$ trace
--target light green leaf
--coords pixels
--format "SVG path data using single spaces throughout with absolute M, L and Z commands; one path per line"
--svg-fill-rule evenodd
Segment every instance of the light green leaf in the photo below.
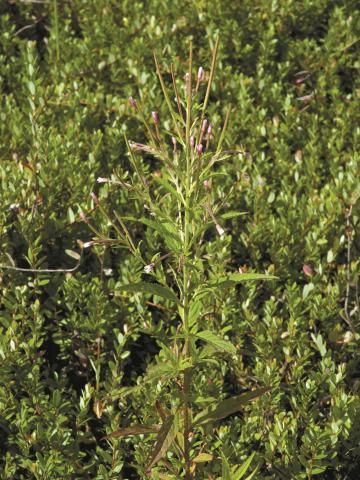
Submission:
M 240 212 L 234 211 L 230 211 L 220 215 L 221 220 L 222 219 L 229 219 L 245 215 L 249 212 Z
M 207 423 L 217 421 L 239 411 L 242 407 L 244 405 L 270 391 L 270 387 L 262 387 L 262 388 L 229 398 L 218 403 L 210 406 L 206 408 L 196 416 L 193 422 L 194 426 L 199 426 L 204 425 Z
M 247 460 L 237 469 L 233 480 L 241 480 L 249 468 L 253 459 L 255 455 L 255 452 L 253 452 L 251 456 L 247 458 Z
M 206 453 L 201 453 L 195 457 L 192 461 L 194 462 L 192 463 L 199 463 L 208 462 L 212 460 L 213 459 L 213 455 Z
M 78 261 L 79 261 L 81 257 L 80 254 L 72 250 L 66 249 L 65 252 L 67 255 Z
M 233 286 L 238 283 L 242 283 L 250 281 L 270 280 L 274 280 L 278 278 L 278 277 L 270 275 L 258 273 L 235 273 L 219 278 L 216 282 L 212 282 L 209 286 L 219 288 L 225 288 Z
M 159 431 L 155 445 L 153 451 L 151 455 L 147 469 L 149 470 L 154 465 L 163 457 L 171 446 L 175 437 L 176 433 L 175 429 L 172 428 L 174 419 L 174 415 L 170 415 L 167 419 L 162 425 Z
M 128 292 L 137 292 L 151 294 L 159 296 L 167 299 L 173 302 L 178 304 L 180 303 L 178 298 L 175 294 L 170 288 L 157 284 L 150 283 L 144 282 L 137 283 L 131 284 L 121 286 L 117 288 L 117 292 L 125 291 Z
M 210 331 L 204 331 L 196 333 L 196 337 L 197 337 L 207 342 L 212 345 L 218 350 L 232 354 L 236 354 L 236 349 L 232 343 L 228 341 L 223 339 L 212 332 Z

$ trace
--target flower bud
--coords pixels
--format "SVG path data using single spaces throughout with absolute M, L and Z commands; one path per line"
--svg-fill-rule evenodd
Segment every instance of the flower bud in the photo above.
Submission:
M 80 211 L 79 214 L 80 217 L 83 222 L 88 223 L 88 220 L 84 212 L 82 211 Z
M 98 177 L 96 181 L 98 182 L 96 183 L 106 183 L 110 180 L 106 179 L 108 178 Z
M 90 192 L 92 193 L 90 194 L 95 204 L 98 204 L 99 202 L 98 198 L 94 192 Z
M 202 123 L 201 130 L 202 133 L 205 133 L 206 132 L 207 122 L 208 124 L 207 119 L 204 119 Z
M 151 263 L 149 264 L 144 267 L 144 271 L 146 274 L 150 274 L 153 270 L 155 266 L 155 263 Z
M 205 180 L 203 183 L 204 187 L 206 190 L 210 190 L 211 185 L 210 184 L 209 180 Z
M 158 113 L 155 111 L 152 112 L 152 117 L 155 124 L 158 124 L 159 122 Z
M 204 71 L 203 67 L 200 66 L 198 70 L 198 75 L 197 77 L 199 82 L 201 82 L 204 78 Z
M 202 156 L 201 155 L 203 151 L 203 146 L 204 145 L 200 144 L 198 145 L 197 146 L 197 152 L 198 156 Z
M 195 140 L 193 136 L 191 136 L 190 139 L 190 144 L 191 148 L 194 148 L 195 142 Z
M 172 141 L 174 153 L 176 151 L 177 145 L 177 141 L 175 137 L 172 137 Z
M 207 133 L 209 136 L 212 132 L 213 127 L 212 124 L 209 124 L 207 131 Z
M 129 102 L 132 108 L 136 109 L 137 107 L 137 103 L 135 99 L 131 96 L 129 98 Z

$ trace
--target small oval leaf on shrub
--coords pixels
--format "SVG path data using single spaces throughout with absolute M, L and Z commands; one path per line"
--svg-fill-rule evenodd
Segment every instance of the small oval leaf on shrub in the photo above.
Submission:
M 243 405 L 249 403 L 249 402 L 258 398 L 272 389 L 269 387 L 263 387 L 253 391 L 247 392 L 243 394 L 226 399 L 214 405 L 211 405 L 206 408 L 196 416 L 193 422 L 194 426 L 198 426 L 203 425 L 207 423 L 217 421 L 239 411 Z
M 66 249 L 65 252 L 67 255 L 78 261 L 79 261 L 81 257 L 80 254 L 72 250 Z
M 192 463 L 199 463 L 208 462 L 212 460 L 213 459 L 213 455 L 206 453 L 201 453 L 195 457 L 192 461 L 194 462 Z

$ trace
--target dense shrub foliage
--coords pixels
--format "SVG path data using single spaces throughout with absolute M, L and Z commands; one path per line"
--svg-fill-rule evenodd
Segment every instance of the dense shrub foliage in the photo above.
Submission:
M 230 272 L 259 272 L 277 276 L 277 281 L 248 283 L 214 294 L 209 310 L 201 312 L 201 323 L 235 346 L 236 353 L 223 355 L 193 376 L 192 384 L 195 413 L 213 402 L 265 386 L 272 390 L 201 433 L 195 431 L 191 443 L 193 479 L 239 478 L 235 467 L 251 459 L 247 473 L 255 480 L 300 479 L 356 479 L 360 466 L 359 254 L 359 148 L 360 133 L 359 84 L 360 18 L 357 1 L 326 0 L 175 2 L 167 0 L 136 1 L 94 0 L 53 1 L 41 3 L 4 0 L 0 3 L 0 173 L 2 206 L 0 213 L 0 265 L 35 270 L 71 270 L 78 262 L 64 251 L 77 251 L 95 235 L 79 213 L 83 211 L 100 236 L 114 238 L 118 235 L 91 195 L 95 191 L 101 205 L 125 218 L 143 217 L 146 206 L 115 184 L 97 182 L 96 178 L 118 178 L 131 183 L 136 176 L 124 137 L 146 144 L 146 132 L 127 101 L 130 95 L 141 99 L 147 119 L 156 110 L 166 129 L 172 128 L 155 69 L 153 51 L 160 57 L 165 81 L 171 83 L 170 67 L 173 62 L 180 84 L 187 67 L 189 40 L 193 43 L 194 66 L 203 66 L 207 75 L 217 36 L 221 37 L 218 58 L 207 114 L 218 139 L 228 108 L 232 107 L 224 148 L 235 152 L 218 167 L 211 183 L 212 195 L 222 197 L 222 236 L 213 228 L 206 232 L 203 256 L 208 263 L 210 277 Z M 136 257 L 107 243 L 84 248 L 79 268 L 72 271 L 38 273 L 4 268 L 0 269 L 0 479 L 145 479 L 157 433 L 104 437 L 134 424 L 160 424 L 159 413 L 172 409 L 174 400 L 166 382 L 151 374 L 155 365 L 166 360 L 164 348 L 177 333 L 178 320 L 171 302 L 157 295 L 123 291 L 120 286 L 148 279 Z M 128 221 L 127 226 L 149 263 L 156 252 L 167 253 L 162 238 L 144 224 Z M 184 474 L 171 448 L 152 470 L 152 479 L 175 479 Z M 140 162 L 148 183 L 167 174 L 160 160 L 145 155 Z M 241 216 L 225 215 L 233 211 L 248 212 Z

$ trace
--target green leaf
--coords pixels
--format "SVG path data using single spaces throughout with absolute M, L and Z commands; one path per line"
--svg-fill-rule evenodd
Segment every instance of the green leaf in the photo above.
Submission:
M 78 261 L 79 261 L 81 257 L 80 254 L 72 250 L 66 249 L 65 252 L 67 255 Z
M 193 422 L 194 426 L 198 426 L 203 425 L 207 423 L 217 421 L 222 419 L 240 410 L 242 406 L 270 391 L 270 387 L 262 387 L 262 388 L 229 398 L 218 403 L 210 406 L 206 408 L 196 416 Z
M 220 218 L 226 220 L 224 219 L 229 219 L 241 216 L 248 214 L 248 212 L 240 212 L 234 211 L 230 211 L 225 213 L 221 215 L 220 214 Z
M 217 349 L 221 351 L 229 353 L 234 355 L 237 351 L 233 344 L 230 342 L 219 337 L 212 332 L 210 331 L 203 331 L 197 333 L 196 336 L 197 337 L 207 342 L 212 345 Z
M 222 277 L 220 277 L 217 281 L 210 284 L 209 287 L 224 288 L 234 286 L 238 283 L 242 283 L 250 281 L 270 280 L 274 280 L 278 278 L 278 277 L 270 275 L 258 273 L 235 273 Z
M 103 437 L 107 439 L 112 438 L 118 438 L 125 437 L 133 435 L 148 434 L 155 433 L 159 432 L 161 426 L 157 425 L 147 425 L 137 424 L 139 425 L 135 425 L 123 428 L 118 430 L 111 433 L 105 437 Z
M 180 302 L 178 298 L 175 294 L 170 288 L 157 284 L 150 283 L 144 282 L 140 282 L 138 283 L 130 284 L 117 287 L 117 292 L 125 291 L 128 292 L 134 292 L 145 293 L 159 296 L 167 299 L 175 303 L 179 304 Z
M 233 480 L 238 480 L 242 479 L 245 474 L 249 468 L 253 459 L 255 455 L 255 452 L 253 452 L 251 456 L 247 458 L 247 459 L 240 467 L 236 472 L 234 478 L 233 476 Z
M 170 415 L 167 419 L 162 425 L 158 433 L 157 439 L 152 453 L 149 462 L 147 469 L 149 470 L 154 465 L 164 456 L 172 444 L 176 434 L 175 429 L 172 428 L 174 419 L 174 415 Z
M 213 459 L 213 455 L 206 453 L 201 453 L 195 457 L 192 461 L 194 462 L 192 463 L 199 463 L 208 462 L 212 460 Z

